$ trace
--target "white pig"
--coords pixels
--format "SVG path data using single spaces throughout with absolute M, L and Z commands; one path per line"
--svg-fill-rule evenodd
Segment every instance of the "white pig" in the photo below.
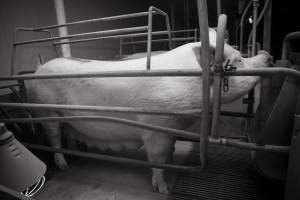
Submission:
M 27 86 L 30 99 L 32 103 L 44 103 L 59 104 L 131 107 L 177 110 L 188 109 L 200 109 L 202 104 L 202 77 L 117 77 L 115 78 L 94 78 L 72 79 L 40 80 L 29 81 Z M 161 163 L 165 163 L 174 150 L 174 142 L 176 138 L 169 135 L 111 123 L 107 122 L 77 122 L 68 123 L 78 132 L 77 138 L 85 142 L 90 146 L 95 146 L 101 149 L 111 149 L 115 151 L 122 151 L 130 149 L 137 149 L 144 145 L 149 161 Z M 143 58 L 119 61 L 101 61 L 70 58 L 59 58 L 51 60 L 38 68 L 35 74 L 50 74 L 95 72 L 125 70 L 144 70 L 146 66 L 146 57 Z M 200 62 L 200 42 L 187 44 L 159 55 L 151 56 L 151 69 L 156 70 L 179 69 L 201 69 Z M 179 129 L 187 129 L 195 120 L 170 116 L 159 116 L 135 114 L 111 114 L 97 113 L 101 115 L 123 118 L 151 124 Z M 269 65 L 270 55 L 265 51 L 252 58 L 243 58 L 239 52 L 226 44 L 224 52 L 225 62 L 229 58 L 232 65 L 238 68 L 252 68 L 265 67 Z M 222 103 L 228 103 L 247 93 L 258 81 L 259 77 L 230 77 L 228 92 L 222 94 Z M 43 123 L 44 129 L 53 147 L 61 148 L 61 133 L 59 123 Z M 152 183 L 154 189 L 162 193 L 168 193 L 167 185 L 164 179 L 163 170 L 153 168 Z M 82 112 L 71 111 L 65 112 L 61 111 L 53 112 L 38 112 L 35 116 L 67 116 L 87 114 Z M 62 170 L 68 166 L 63 155 L 55 152 L 55 162 Z M 211 51 L 215 49 L 215 33 L 210 32 Z M 94 112 L 87 115 L 97 115 Z

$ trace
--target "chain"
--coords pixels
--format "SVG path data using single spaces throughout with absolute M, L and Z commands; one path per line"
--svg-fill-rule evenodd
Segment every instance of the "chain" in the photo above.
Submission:
M 223 90 L 224 92 L 228 92 L 229 90 L 229 76 L 224 76 L 223 79 Z M 231 65 L 229 65 L 230 61 L 229 59 L 228 59 L 224 67 L 224 71 L 227 72 L 236 70 L 236 67 L 235 67 Z

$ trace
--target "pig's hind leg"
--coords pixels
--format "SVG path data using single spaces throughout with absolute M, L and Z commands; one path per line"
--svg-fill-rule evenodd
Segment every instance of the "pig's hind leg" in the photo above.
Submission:
M 61 128 L 60 123 L 56 122 L 49 122 L 51 123 L 47 123 L 43 124 L 44 131 L 47 136 L 51 146 L 55 148 L 61 148 L 62 146 L 61 137 L 61 133 L 62 129 Z M 54 153 L 54 161 L 56 165 L 59 169 L 64 170 L 68 168 L 68 165 L 63 154 L 61 153 Z

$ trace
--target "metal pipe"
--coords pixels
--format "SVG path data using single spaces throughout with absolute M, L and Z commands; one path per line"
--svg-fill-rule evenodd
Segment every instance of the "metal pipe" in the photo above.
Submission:
M 70 78 L 90 78 L 95 77 L 99 78 L 110 77 L 150 77 L 173 76 L 201 76 L 203 72 L 199 70 L 153 70 L 149 71 L 143 70 L 133 70 L 131 71 L 110 71 L 95 73 L 84 73 L 62 74 L 35 75 L 24 75 L 4 76 L 0 77 L 0 81 L 23 80 L 51 79 Z M 300 81 L 300 73 L 296 70 L 288 68 L 278 67 L 269 68 L 265 67 L 263 68 L 249 69 L 245 69 L 239 68 L 234 71 L 228 71 L 224 72 L 224 76 L 271 76 L 276 75 L 289 76 L 294 78 Z M 212 70 L 209 74 L 213 74 Z
M 201 76 L 203 72 L 199 69 L 200 70 L 196 70 L 192 69 L 194 70 L 154 70 L 148 71 L 144 70 L 118 71 L 93 72 L 83 73 L 75 73 L 59 74 L 55 74 L 25 75 L 4 76 L 0 77 L 0 81 L 19 80 L 27 80 L 48 79 L 73 78 L 92 78 L 117 77 L 151 77 L 172 76 Z
M 276 153 L 289 153 L 290 149 L 290 146 L 286 146 L 268 145 L 258 145 L 254 143 L 243 142 L 235 139 L 231 139 L 219 138 L 218 139 L 212 138 L 210 136 L 209 141 L 210 143 L 233 147 L 237 148 L 242 149 L 253 151 L 260 151 Z
M 209 44 L 208 23 L 207 4 L 207 0 L 197 0 L 198 14 L 200 31 L 201 49 L 200 58 L 201 56 L 201 64 L 203 72 L 202 83 L 202 94 L 203 98 L 202 105 L 203 110 L 202 113 L 202 117 L 200 137 L 200 150 L 201 168 L 205 168 L 206 164 L 207 144 L 207 139 L 209 134 L 210 116 L 210 63 Z
M 242 53 L 243 47 L 243 34 L 244 30 L 243 23 L 244 25 L 244 20 L 248 11 L 252 4 L 252 1 L 250 0 L 247 5 L 246 8 L 245 8 L 243 13 L 241 17 L 240 24 L 240 46 L 239 48 Z
M 20 86 L 23 84 L 19 83 L 15 83 L 17 84 L 12 84 L 8 85 L 0 86 L 0 89 L 6 89 L 9 88 L 7 89 L 14 87 Z
M 147 40 L 147 56 L 146 69 L 149 70 L 150 70 L 151 60 L 151 53 L 152 37 L 152 27 L 153 23 L 152 21 L 153 17 L 152 16 L 152 12 L 154 8 L 153 6 L 150 6 L 149 10 L 148 21 L 148 27 L 147 31 L 148 29 Z
M 201 109 L 184 110 L 180 111 L 158 110 L 148 109 L 144 108 L 128 107 L 119 107 L 97 106 L 75 105 L 50 104 L 45 104 L 23 103 L 10 103 L 0 102 L 0 107 L 11 108 L 27 108 L 39 110 L 48 110 L 53 111 L 57 110 L 64 111 L 74 110 L 79 111 L 102 112 L 109 113 L 121 113 L 136 114 L 161 115 L 165 115 L 170 116 L 168 115 L 179 116 L 187 116 L 191 117 L 192 116 L 197 117 L 201 116 Z
M 217 33 L 216 43 L 215 58 L 214 76 L 213 83 L 213 93 L 212 114 L 211 136 L 214 138 L 218 138 L 219 136 L 219 126 L 220 118 L 221 96 L 221 90 L 223 71 L 224 51 L 224 47 L 226 30 L 227 20 L 227 16 L 223 14 L 221 14 L 220 16 L 219 14 Z
M 285 36 L 283 41 L 282 52 L 281 59 L 283 60 L 287 60 L 288 58 L 288 54 L 290 50 L 291 46 L 291 41 L 296 39 L 300 39 L 300 31 L 296 32 L 294 32 L 290 33 Z
M 31 122 L 35 123 L 46 122 L 59 122 L 82 121 L 95 121 L 93 120 L 100 121 L 98 120 L 126 125 L 130 126 L 149 130 L 154 131 L 153 134 L 158 132 L 166 134 L 172 134 L 172 135 L 188 139 L 199 141 L 199 136 L 197 133 L 169 128 L 151 125 L 130 120 L 123 119 L 110 117 L 98 116 L 72 116 L 70 117 L 44 117 L 28 119 L 28 118 L 1 119 L 0 121 L 6 123 L 26 123 Z M 288 153 L 290 149 L 290 146 L 264 145 L 258 145 L 254 143 L 243 142 L 235 139 L 217 138 L 217 139 L 208 136 L 207 140 L 209 143 L 227 146 L 254 151 L 264 151 L 276 153 Z
M 63 117 L 46 117 L 28 118 L 24 118 L 4 119 L 0 119 L 0 122 L 9 123 L 27 123 L 31 122 L 35 123 L 56 122 L 74 122 L 81 121 L 79 122 L 87 121 L 91 122 L 92 121 L 100 121 L 105 122 L 116 123 L 132 127 L 140 128 L 152 131 L 155 133 L 159 133 L 170 134 L 174 136 L 187 138 L 188 139 L 194 139 L 192 140 L 198 139 L 199 141 L 199 135 L 196 133 L 191 132 L 187 131 L 174 129 L 172 128 L 157 126 L 131 120 L 120 118 L 113 117 L 99 116 L 65 116 Z
M 167 164 L 163 163 L 151 162 L 133 159 L 120 157 L 112 156 L 101 154 L 85 152 L 83 152 L 72 150 L 49 147 L 41 145 L 31 144 L 27 143 L 23 143 L 27 148 L 31 149 L 44 151 L 48 152 L 52 152 L 61 153 L 65 154 L 79 157 L 88 158 L 99 160 L 116 163 L 122 163 L 130 165 L 136 165 L 146 167 L 152 167 L 164 169 L 173 170 L 187 171 L 192 172 L 199 171 L 200 167 L 194 167 L 175 165 Z
M 126 28 L 120 29 L 108 30 L 92 32 L 77 34 L 70 35 L 61 37 L 56 37 L 39 39 L 35 40 L 24 41 L 16 42 L 13 44 L 14 46 L 28 44 L 44 42 L 59 40 L 64 39 L 73 38 L 77 38 L 81 37 L 97 35 L 101 36 L 102 35 L 115 34 L 133 32 L 144 31 L 148 29 L 148 27 L 146 26 L 141 26 L 139 27 Z
M 221 0 L 217 0 L 217 16 L 218 18 L 221 14 L 222 13 Z
M 59 45 L 69 43 L 76 43 L 92 41 L 108 39 L 119 39 L 135 37 L 147 36 L 148 33 L 146 31 L 145 33 L 141 33 L 127 34 L 116 35 L 110 36 L 100 37 L 84 39 L 77 40 L 73 40 L 66 42 L 54 42 L 55 45 Z M 155 31 L 157 32 L 152 32 L 152 35 L 157 35 L 168 34 L 168 32 L 166 31 Z M 128 42 L 122 42 L 122 44 L 126 44 Z
M 54 2 L 56 14 L 57 21 L 58 25 L 65 24 L 66 22 L 66 18 L 64 4 L 64 0 L 54 0 Z M 63 57 L 71 57 L 71 49 L 69 44 L 65 44 L 61 46 L 61 52 Z M 68 30 L 66 26 L 64 26 L 58 28 L 59 36 L 61 37 L 68 36 Z M 61 41 L 68 41 L 68 39 L 65 39 Z
M 259 25 L 266 12 L 268 7 L 269 7 L 271 1 L 270 0 L 266 0 L 265 4 L 257 20 L 256 21 L 256 28 Z M 253 38 L 254 38 L 256 42 L 256 35 L 252 35 L 254 34 L 254 29 L 252 30 L 251 31 L 248 38 L 248 46 L 250 46 L 251 40 Z M 257 13 L 258 1 L 260 0 L 255 0 L 257 1 L 256 11 L 256 15 L 257 17 Z M 253 26 L 254 24 L 254 20 L 255 20 L 253 15 Z M 252 41 L 252 46 L 253 44 L 253 39 Z M 255 32 L 257 32 L 256 30 Z
M 253 0 L 253 22 L 252 33 L 253 31 L 252 41 L 251 56 L 255 56 L 256 54 L 256 42 L 257 26 L 257 11 L 258 13 L 259 0 Z
M 33 31 L 46 30 L 53 29 L 65 26 L 67 27 L 68 26 L 83 24 L 90 23 L 103 22 L 116 20 L 132 18 L 136 17 L 147 16 L 148 14 L 148 12 L 138 12 L 140 13 L 136 13 L 121 15 L 113 16 L 109 17 L 97 18 L 86 20 L 79 21 L 66 23 L 64 24 L 54 25 L 44 26 L 40 27 L 32 28 Z
M 193 41 L 196 39 L 193 37 L 187 37 L 183 38 L 176 38 L 172 39 L 173 42 L 184 41 Z M 147 43 L 147 40 L 139 40 L 135 41 L 123 42 L 123 45 L 136 44 Z M 152 40 L 152 42 L 169 42 L 169 39 L 154 39 L 156 40 Z

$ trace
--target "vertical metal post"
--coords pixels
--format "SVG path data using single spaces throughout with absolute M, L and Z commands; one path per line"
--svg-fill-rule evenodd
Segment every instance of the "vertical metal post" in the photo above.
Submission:
M 147 45 L 147 65 L 146 63 L 147 70 L 150 70 L 151 58 L 151 53 L 152 37 L 152 23 L 153 25 L 152 21 L 153 17 L 152 15 L 153 11 L 153 8 L 154 7 L 150 6 L 148 16 L 148 28 Z
M 210 122 L 210 70 L 209 40 L 208 23 L 207 4 L 207 0 L 197 0 L 198 13 L 200 33 L 201 47 L 200 51 L 201 61 L 201 65 L 203 70 L 202 81 L 202 91 L 203 95 L 202 108 L 202 117 L 200 137 L 200 156 L 202 168 L 204 169 L 206 165 L 206 157 L 208 141 L 209 130 Z
M 120 41 L 119 54 L 121 60 L 123 56 L 123 38 L 120 38 Z
M 221 88 L 223 60 L 224 60 L 223 55 L 224 57 L 224 45 L 226 30 L 227 16 L 223 14 L 222 13 L 219 17 L 218 21 L 217 36 L 216 44 L 215 59 L 214 75 L 213 88 L 213 99 L 212 114 L 212 118 L 211 135 L 214 139 L 219 137 L 219 126 L 221 98 Z
M 168 33 L 169 45 L 169 50 L 173 49 L 172 48 L 172 39 L 171 30 L 169 16 L 168 15 L 164 16 L 166 17 L 166 24 Z
M 55 7 L 57 20 L 58 25 L 67 23 L 66 22 L 66 18 L 64 4 L 64 0 L 54 0 Z M 68 44 L 65 44 L 61 45 L 62 56 L 65 57 L 71 57 L 71 52 L 70 45 Z M 68 31 L 67 27 L 63 26 L 58 29 L 59 31 L 59 36 L 61 37 L 66 36 L 68 35 Z M 64 41 L 68 41 L 68 39 L 64 39 L 66 40 L 61 40 Z
M 217 0 L 217 15 L 220 16 L 222 12 L 221 1 L 222 0 Z
M 256 52 L 256 43 L 257 27 L 257 17 L 259 2 L 259 0 L 253 0 L 253 24 L 252 28 L 253 32 L 252 41 L 251 56 L 255 56 Z

